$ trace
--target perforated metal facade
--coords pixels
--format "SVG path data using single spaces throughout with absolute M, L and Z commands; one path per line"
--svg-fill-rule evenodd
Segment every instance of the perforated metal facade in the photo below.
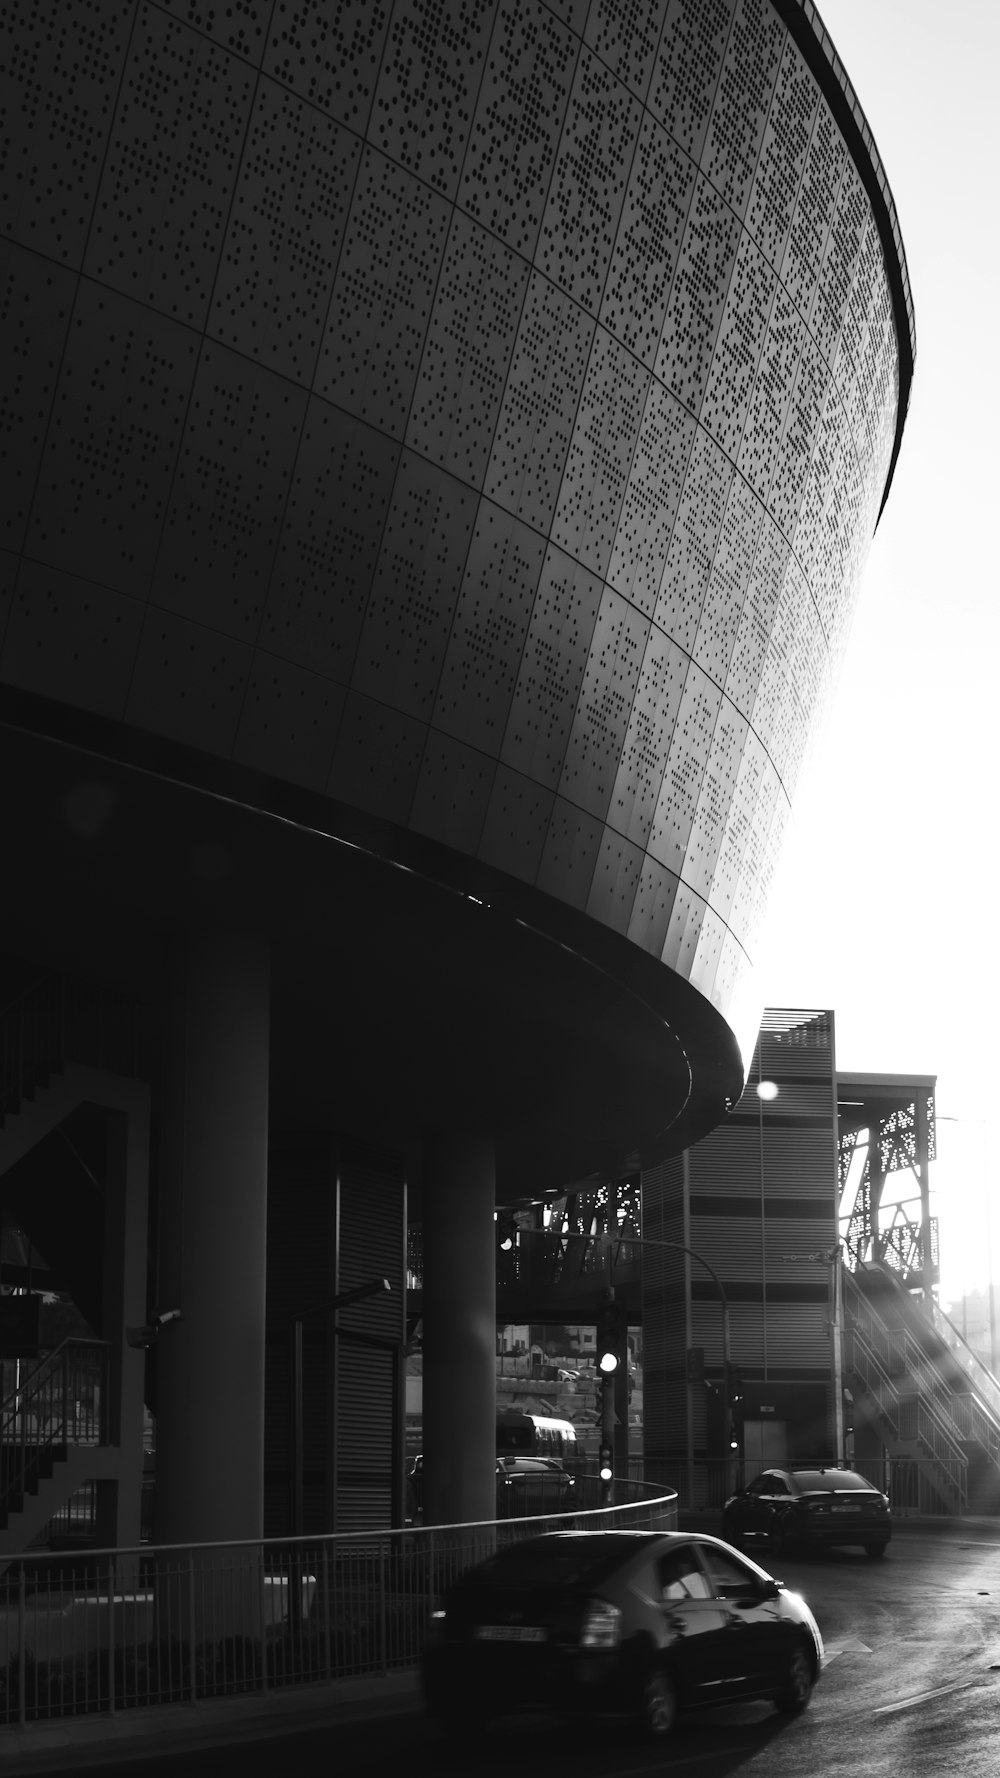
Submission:
M 724 1013 L 763 904 L 807 739 L 841 646 L 902 427 L 900 354 L 912 361 L 901 246 L 884 180 L 850 120 L 812 9 L 757 0 L 370 0 L 354 5 L 252 0 L 238 8 L 132 0 L 93 6 L 16 0 L 7 8 L 12 147 L 2 192 L 7 403 L 2 532 L 7 567 L 0 681 L 252 768 L 430 838 L 585 912 L 681 974 Z

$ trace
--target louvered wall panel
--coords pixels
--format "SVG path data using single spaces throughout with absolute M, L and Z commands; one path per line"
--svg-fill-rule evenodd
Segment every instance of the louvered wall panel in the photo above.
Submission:
M 730 1356 L 746 1381 L 822 1382 L 833 1376 L 829 1263 L 787 1258 L 831 1249 L 837 1236 L 837 1174 L 834 1028 L 831 1013 L 766 1013 L 746 1091 L 728 1120 L 679 1160 L 642 1174 L 643 1233 L 681 1240 L 713 1269 L 728 1299 Z M 722 1301 L 707 1270 L 691 1260 L 689 1324 L 682 1265 L 649 1248 L 644 1254 L 644 1337 L 647 1356 L 663 1382 L 645 1397 L 646 1451 L 661 1453 L 676 1446 L 677 1425 L 660 1422 L 661 1411 L 678 1412 L 667 1380 L 684 1378 L 687 1346 L 703 1349 L 708 1379 L 719 1380 L 723 1362 Z M 779 1083 L 777 1098 L 762 1101 L 755 1089 L 761 1078 Z M 692 1387 L 691 1403 L 702 1413 L 708 1392 Z
M 266 1361 L 265 1370 L 265 1535 L 289 1535 L 293 1524 L 292 1477 L 292 1375 L 291 1318 L 295 1312 L 330 1299 L 334 1290 L 334 1158 L 332 1141 L 327 1135 L 292 1135 L 274 1132 L 269 1146 Z M 320 1321 L 303 1324 L 303 1530 L 308 1533 L 330 1529 L 326 1507 L 329 1424 L 327 1327 Z
M 341 1155 L 338 1186 L 338 1294 L 344 1294 L 384 1275 L 391 1285 L 391 1294 L 375 1296 L 339 1312 L 340 1329 L 402 1342 L 405 1334 L 405 1178 L 402 1160 L 391 1155 L 345 1146 Z M 399 1408 L 394 1394 L 392 1354 L 357 1344 L 341 1335 L 335 1344 L 336 1414 L 334 1438 L 336 1531 L 386 1526 L 391 1522 L 394 1448 Z

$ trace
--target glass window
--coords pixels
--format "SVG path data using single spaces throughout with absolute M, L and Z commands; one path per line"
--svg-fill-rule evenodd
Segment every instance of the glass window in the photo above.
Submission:
M 877 1489 L 857 1473 L 831 1467 L 830 1469 L 798 1470 L 794 1472 L 794 1479 L 798 1489 L 804 1491 L 827 1490 L 841 1492 L 853 1492 L 878 1493 Z
M 658 1560 L 657 1566 L 660 1595 L 663 1600 L 679 1600 L 689 1598 L 708 1598 L 709 1589 L 703 1572 L 691 1546 L 683 1546 L 668 1552 Z
M 708 1573 L 715 1597 L 724 1599 L 743 1598 L 757 1590 L 758 1577 L 733 1554 L 705 1544 L 701 1549 L 701 1555 Z

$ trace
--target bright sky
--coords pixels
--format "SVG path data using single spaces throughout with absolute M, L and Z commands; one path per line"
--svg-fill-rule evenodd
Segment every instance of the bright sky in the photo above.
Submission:
M 890 497 L 874 540 L 837 694 L 798 788 L 794 824 L 781 862 L 758 955 L 757 995 L 766 1006 L 834 1008 L 838 1068 L 883 1073 L 911 1071 L 937 1076 L 938 1160 L 931 1168 L 932 1208 L 940 1219 L 941 1303 L 989 1281 L 991 1236 L 1000 1291 L 1000 1168 L 987 1169 L 988 1128 L 997 1068 L 996 1016 L 1000 1000 L 1000 945 L 995 892 L 1000 618 L 990 533 L 1000 475 L 1000 372 L 996 343 L 996 294 L 1000 284 L 996 71 L 1000 64 L 1000 6 L 991 0 L 862 0 L 820 0 L 820 11 L 869 121 L 895 197 L 916 309 L 917 361 L 910 411 Z

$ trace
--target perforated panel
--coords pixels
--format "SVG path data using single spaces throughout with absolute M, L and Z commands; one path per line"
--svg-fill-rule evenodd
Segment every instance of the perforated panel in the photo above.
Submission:
M 4 680 L 53 699 L 75 698 L 83 707 L 117 719 L 123 718 L 145 608 L 141 603 L 106 587 L 27 562 L 22 569 L 6 628 L 2 675 Z
M 588 50 L 583 50 L 578 63 L 536 256 L 536 265 L 593 315 L 599 310 L 641 117 L 641 105 Z
M 542 850 L 554 801 L 552 793 L 541 789 L 530 779 L 500 764 L 496 771 L 479 850 L 480 857 L 487 863 L 503 869 L 526 882 L 534 882 L 539 872 Z
M 660 793 L 689 662 L 685 653 L 653 626 L 648 634 L 608 816 L 609 824 L 638 845 L 646 845 Z
M 6 44 L 3 56 L 6 152 L 0 165 L 0 227 L 5 235 L 54 260 L 80 266 L 111 128 L 134 12 L 133 0 L 105 0 L 101 5 L 66 7 L 62 0 L 10 0 L 4 9 Z
M 365 0 L 365 5 L 335 4 L 319 8 L 310 0 L 245 0 L 239 11 L 254 21 L 254 43 L 260 25 L 268 31 L 263 63 L 265 71 L 316 109 L 362 133 L 368 124 L 376 79 L 383 54 L 391 7 L 390 0 Z M 208 14 L 209 28 L 232 30 L 239 15 L 233 7 L 220 16 L 214 6 L 198 6 L 199 15 Z M 205 29 L 204 16 L 196 21 Z
M 410 823 L 415 830 L 466 852 L 477 851 L 484 823 L 496 768 L 493 760 L 452 737 L 432 731 L 428 738 L 418 777 Z
M 643 120 L 601 308 L 601 322 L 646 363 L 652 366 L 660 340 L 667 298 L 683 239 L 695 176 L 694 163 L 648 113 Z
M 395 7 L 385 43 L 368 133 L 370 142 L 390 159 L 416 174 L 421 181 L 453 198 L 457 192 L 466 147 L 479 94 L 497 0 L 453 0 L 446 14 L 439 0 L 409 0 L 407 5 Z
M 705 173 L 738 216 L 743 215 L 754 175 L 780 59 L 783 37 L 781 25 L 767 0 L 737 0 L 701 162 Z
M 344 683 L 348 682 L 382 540 L 400 452 L 394 441 L 333 407 L 313 399 L 308 408 L 259 635 L 264 649 Z
M 609 589 L 604 592 L 594 631 L 559 786 L 561 795 L 602 819 L 607 815 L 650 625 L 628 602 Z
M 316 379 L 316 391 L 396 437 L 402 438 L 416 381 L 448 229 L 449 207 L 412 177 L 368 149 L 361 160 Z
M 648 852 L 680 877 L 712 749 L 715 728 L 723 695 L 700 669 L 692 664 L 686 677 L 661 789 L 648 843 Z
M 545 9 L 525 7 L 511 0 L 500 6 L 465 161 L 459 195 L 459 203 L 475 220 L 519 253 L 531 256 L 540 230 L 579 47 L 578 38 Z
M 305 417 L 306 394 L 276 375 L 225 349 L 205 343 L 200 358 L 154 576 L 154 604 L 195 617 L 225 634 L 255 640 Z M 253 455 L 233 450 L 233 438 L 243 436 L 258 438 L 260 447 Z
M 73 275 L 7 243 L 0 278 L 0 326 L 12 372 L 0 393 L 0 475 L 3 479 L 4 497 L 0 507 L 0 544 L 13 549 L 22 544 L 56 386 L 57 365 L 62 356 L 75 290 Z
M 598 573 L 607 571 L 623 503 L 650 376 L 625 349 L 599 329 L 594 340 L 552 532 L 554 541 Z
M 674 278 L 656 363 L 656 374 L 677 397 L 695 413 L 699 412 L 735 262 L 740 228 L 730 208 L 709 183 L 699 176 L 696 183 L 677 270 Z
M 471 490 L 404 450 L 400 464 L 352 676 L 354 688 L 411 715 L 430 716 L 477 510 Z
M 193 326 L 205 325 L 251 109 L 256 76 L 249 65 L 149 6 L 137 10 L 84 261 L 88 276 Z
M 214 337 L 267 364 L 300 383 L 311 383 L 327 318 L 330 294 L 361 149 L 357 137 L 297 98 L 265 81 L 257 89 L 213 296 L 208 330 Z
M 886 227 L 834 119 L 832 81 L 814 74 L 767 0 L 403 0 L 317 7 L 293 0 L 57 7 L 9 6 L 10 181 L 0 184 L 0 220 L 15 245 L 4 272 L 5 416 L 11 429 L 1 541 L 26 553 L 12 579 L 0 677 L 224 755 L 440 840 L 561 898 L 687 974 L 723 1011 L 765 900 L 808 729 L 827 696 L 899 435 L 898 264 L 885 261 Z
M 679 505 L 689 466 L 697 427 L 691 417 L 661 385 L 653 381 L 648 390 L 608 572 L 608 580 L 640 610 L 650 615 L 654 612 Z
M 480 509 L 447 648 L 434 715 L 435 727 L 461 736 L 495 757 L 505 728 L 545 554 L 544 540 L 512 517 L 484 501 Z
M 504 388 L 528 275 L 526 263 L 467 219 L 456 215 L 441 270 L 406 436 L 412 448 L 478 488 L 482 484 Z
M 235 743 L 234 758 L 271 774 L 278 768 L 283 778 L 321 792 L 325 788 L 346 695 L 342 687 L 319 675 L 265 655 L 261 650 L 255 657 Z
M 522 518 L 546 532 L 550 526 L 561 486 L 594 333 L 594 323 L 571 299 L 536 272 L 528 286 L 496 431 L 484 491 Z
M 199 347 L 195 335 L 175 329 L 154 312 L 86 283 L 79 289 L 52 405 L 26 543 L 27 556 L 76 572 L 85 562 L 90 578 L 143 597 L 148 591 L 188 411 Z
M 503 761 L 553 789 L 557 787 L 598 613 L 602 587 L 599 579 L 552 547 L 546 559 L 530 621 L 502 751 Z
M 731 26 L 732 0 L 669 0 L 648 105 L 656 117 L 667 124 L 677 144 L 696 162 L 700 159 Z
M 125 714 L 126 720 L 165 734 L 186 744 L 228 757 L 232 750 L 252 663 L 252 650 L 245 644 L 225 638 L 197 623 L 149 607 L 136 654 Z

